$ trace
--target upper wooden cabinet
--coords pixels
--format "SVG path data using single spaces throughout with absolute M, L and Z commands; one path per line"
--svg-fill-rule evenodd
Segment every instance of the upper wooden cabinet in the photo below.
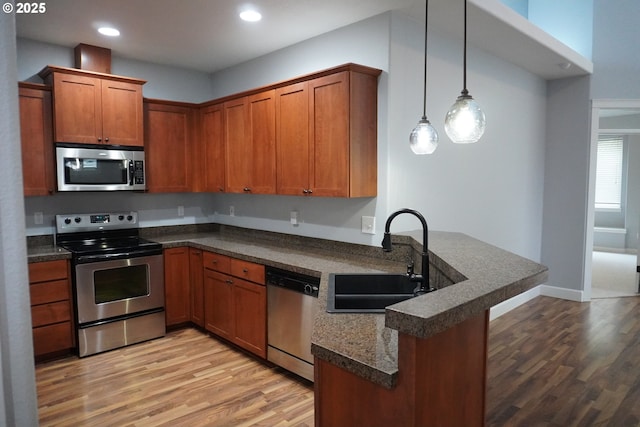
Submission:
M 226 157 L 226 188 L 227 192 L 262 194 L 274 194 L 276 190 L 275 101 L 275 90 L 268 90 L 263 92 L 229 101 L 224 103 L 224 134 Z
M 198 159 L 199 153 L 194 148 L 193 136 L 197 111 L 192 105 L 166 101 L 152 100 L 145 99 L 144 106 L 145 130 L 145 145 L 147 189 L 150 192 L 161 192 L 170 193 L 191 191 L 194 181 L 200 180 L 200 169 L 195 167 L 202 161 Z
M 37 196 L 53 194 L 55 188 L 54 163 L 52 132 L 52 117 L 51 92 L 49 87 L 24 83 L 19 83 L 19 97 L 21 141 L 24 196 Z
M 49 66 L 42 70 L 39 74 L 47 84 L 52 85 L 53 91 L 54 138 L 56 142 L 118 145 L 131 146 L 144 146 L 143 125 L 142 86 L 146 81 L 136 79 L 75 69 Z
M 210 192 L 225 192 L 225 154 L 224 131 L 224 104 L 216 104 L 202 108 L 199 110 L 200 129 L 201 133 L 199 138 L 200 144 L 199 148 L 203 166 L 203 181 L 199 190 Z
M 351 68 L 280 88 L 276 90 L 277 152 L 278 176 L 278 194 L 326 196 L 335 197 L 374 197 L 377 193 L 377 78 L 379 71 L 361 67 Z

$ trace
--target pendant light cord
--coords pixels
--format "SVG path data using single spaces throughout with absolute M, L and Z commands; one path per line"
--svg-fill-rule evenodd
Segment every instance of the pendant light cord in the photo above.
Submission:
M 428 31 L 427 33 L 428 21 L 428 6 L 429 0 L 426 0 L 425 9 L 425 31 L 424 54 L 424 83 L 423 106 L 423 116 L 422 118 L 426 120 L 426 102 L 427 80 L 427 40 Z
M 464 34 L 463 39 L 464 37 L 463 50 L 463 87 L 462 96 L 468 96 L 467 83 L 467 0 L 464 0 Z

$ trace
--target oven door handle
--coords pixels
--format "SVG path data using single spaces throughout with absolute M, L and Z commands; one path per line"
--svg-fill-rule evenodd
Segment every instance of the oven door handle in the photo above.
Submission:
M 94 254 L 90 255 L 79 255 L 74 258 L 75 264 L 83 264 L 95 262 L 114 260 L 133 258 L 138 258 L 147 256 L 160 255 L 162 254 L 162 247 L 157 249 L 145 249 L 133 250 L 125 252 L 120 252 L 111 254 L 107 253 Z

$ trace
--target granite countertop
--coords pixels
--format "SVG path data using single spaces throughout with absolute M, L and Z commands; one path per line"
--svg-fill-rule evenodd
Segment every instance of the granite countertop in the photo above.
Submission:
M 312 337 L 312 354 L 389 389 L 395 385 L 398 371 L 397 358 L 398 331 L 423 338 L 427 338 L 488 309 L 545 281 L 547 277 L 547 268 L 539 264 L 460 233 L 429 232 L 429 245 L 432 274 L 447 276 L 454 284 L 440 288 L 435 292 L 414 298 L 388 307 L 385 314 L 326 313 L 328 278 L 330 273 L 405 272 L 406 260 L 411 248 L 419 253 L 422 248 L 422 230 L 393 236 L 394 250 L 389 254 L 382 253 L 381 248 L 258 231 L 236 232 L 204 231 L 167 234 L 158 232 L 143 236 L 163 244 L 164 248 L 187 246 L 212 251 L 244 260 L 312 275 L 321 278 L 318 306 Z M 49 245 L 29 246 L 29 262 L 71 257 L 68 252 Z

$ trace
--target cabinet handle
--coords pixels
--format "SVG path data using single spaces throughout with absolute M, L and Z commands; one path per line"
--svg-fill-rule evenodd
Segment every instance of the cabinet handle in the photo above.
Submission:
M 313 192 L 310 188 L 308 191 L 308 194 L 312 194 Z
M 301 191 L 305 194 L 308 194 L 309 191 L 307 189 L 303 189 L 303 191 Z
M 242 272 L 246 274 L 247 273 L 248 273 L 249 270 L 247 268 L 243 268 Z
M 224 281 L 228 284 L 233 284 L 233 280 L 229 279 L 228 279 Z

